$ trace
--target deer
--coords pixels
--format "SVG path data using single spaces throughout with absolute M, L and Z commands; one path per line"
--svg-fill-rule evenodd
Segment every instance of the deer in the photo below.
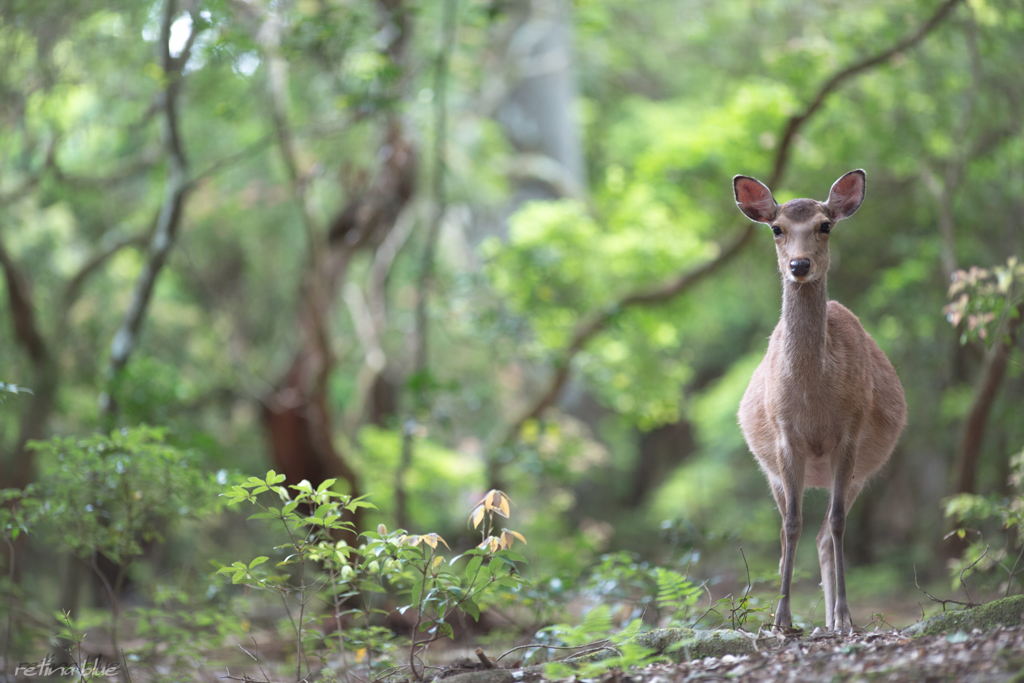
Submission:
M 802 531 L 802 501 L 805 487 L 830 489 L 830 505 L 816 540 L 824 595 L 826 630 L 852 632 L 853 624 L 846 594 L 843 542 L 848 512 L 867 481 L 887 463 L 905 425 L 907 410 L 903 387 L 890 361 L 851 311 L 827 296 L 826 279 L 830 263 L 829 241 L 835 224 L 854 215 L 864 199 L 867 173 L 860 169 L 844 174 L 832 185 L 826 203 L 800 197 L 778 206 L 768 186 L 751 177 L 738 175 L 732 180 L 736 205 L 753 222 L 768 224 L 773 232 L 779 270 L 782 276 L 782 313 L 769 341 L 765 357 L 754 372 L 739 406 L 738 421 L 746 442 L 767 479 L 782 519 L 781 596 L 774 616 L 774 631 L 793 634 L 791 594 L 796 548 Z

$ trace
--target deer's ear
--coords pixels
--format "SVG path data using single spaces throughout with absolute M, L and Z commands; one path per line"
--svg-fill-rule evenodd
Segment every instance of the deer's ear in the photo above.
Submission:
M 858 209 L 864 199 L 866 186 L 866 175 L 864 170 L 858 169 L 845 174 L 836 181 L 831 188 L 827 204 L 835 221 L 843 220 L 853 215 Z
M 753 221 L 761 223 L 769 223 L 775 219 L 778 211 L 778 206 L 767 186 L 755 179 L 747 176 L 738 175 L 733 178 L 734 195 L 736 203 L 741 212 Z

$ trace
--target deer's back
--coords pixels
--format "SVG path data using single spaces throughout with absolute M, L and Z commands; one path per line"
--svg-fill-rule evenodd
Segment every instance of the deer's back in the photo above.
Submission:
M 793 367 L 783 352 L 787 330 L 781 320 L 772 335 L 766 355 L 754 373 L 740 405 L 739 422 L 749 447 L 769 477 L 779 472 L 777 458 L 784 438 L 791 446 L 794 453 L 806 459 L 806 486 L 830 486 L 830 459 L 845 441 L 852 439 L 857 443 L 855 477 L 863 480 L 875 473 L 888 459 L 905 424 L 906 408 L 902 387 L 892 365 L 852 312 L 837 302 L 829 300 L 827 311 L 827 338 L 825 355 L 819 367 Z

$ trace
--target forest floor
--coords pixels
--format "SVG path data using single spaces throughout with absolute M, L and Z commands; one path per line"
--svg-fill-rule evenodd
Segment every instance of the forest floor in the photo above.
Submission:
M 821 634 L 790 640 L 748 655 L 713 657 L 676 664 L 653 665 L 630 675 L 630 683 L 679 683 L 691 681 L 785 681 L 802 683 L 832 681 L 969 681 L 973 683 L 1024 681 L 1024 627 L 1017 626 L 988 633 L 980 632 L 910 638 L 895 632 L 879 632 L 848 635 Z
M 814 633 L 800 637 L 763 636 L 752 640 L 753 652 L 739 655 L 728 654 L 674 663 L 659 663 L 623 672 L 611 669 L 590 680 L 600 683 L 684 683 L 694 681 L 730 681 L 816 683 L 848 681 L 910 681 L 919 682 L 962 681 L 972 683 L 1024 683 L 1024 624 L 1010 627 L 1003 626 L 984 632 L 979 629 L 913 637 L 898 630 L 837 634 L 816 629 Z M 464 668 L 457 666 L 439 673 L 437 677 L 447 683 L 540 683 L 546 680 L 541 666 L 507 670 L 472 669 L 475 665 Z

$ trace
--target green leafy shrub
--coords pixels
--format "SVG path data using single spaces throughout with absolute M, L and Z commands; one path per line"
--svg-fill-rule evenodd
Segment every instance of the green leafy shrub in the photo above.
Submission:
M 339 536 L 352 534 L 354 527 L 349 517 L 358 507 L 373 507 L 371 503 L 332 490 L 335 480 L 327 479 L 314 490 L 308 482 L 283 487 L 284 476 L 271 471 L 262 479 L 252 477 L 224 493 L 230 504 L 246 502 L 261 509 L 249 518 L 275 520 L 284 530 L 289 541 L 273 549 L 287 556 L 271 565 L 267 554 L 219 567 L 218 572 L 230 576 L 233 583 L 242 584 L 280 596 L 295 638 L 297 680 L 302 677 L 302 663 L 311 657 L 339 656 L 347 676 L 350 655 L 355 664 L 364 665 L 370 675 L 394 662 L 374 660 L 375 652 L 385 653 L 395 650 L 391 632 L 381 628 L 376 618 L 388 614 L 378 597 L 389 592 L 409 599 L 397 612 L 416 616 L 409 650 L 408 667 L 416 679 L 422 678 L 416 664 L 428 644 L 454 635 L 451 619 L 458 611 L 478 620 L 482 609 L 498 598 L 499 589 L 514 590 L 524 583 L 516 564 L 526 560 L 510 550 L 515 540 L 526 541 L 518 532 L 496 526 L 497 517 L 509 517 L 511 502 L 502 491 L 490 491 L 472 510 L 469 521 L 481 531 L 481 544 L 446 561 L 440 549 L 449 545 L 437 532 L 413 535 L 401 529 L 389 532 L 382 523 L 375 532 L 363 533 L 364 542 L 354 546 Z M 326 618 L 334 620 L 336 640 L 313 626 Z M 343 622 L 356 617 L 363 626 L 343 628 Z M 459 560 L 466 560 L 460 572 L 452 569 Z M 326 606 L 327 617 L 319 610 Z
M 78 556 L 96 572 L 108 595 L 112 607 L 109 618 L 90 614 L 73 619 L 70 614 L 60 613 L 58 621 L 66 626 L 64 633 L 73 635 L 104 624 L 108 627 L 114 652 L 121 652 L 118 639 L 121 617 L 121 593 L 134 561 L 143 554 L 146 543 L 164 541 L 167 533 L 182 519 L 201 517 L 218 509 L 210 478 L 198 468 L 196 455 L 165 442 L 165 431 L 143 425 L 85 437 L 55 437 L 46 441 L 31 441 L 28 446 L 36 451 L 40 469 L 38 482 L 22 491 L 8 489 L 0 493 L 0 529 L 5 540 L 12 544 L 20 534 L 33 530 L 59 550 Z M 118 570 L 112 579 L 99 569 L 98 558 L 102 554 L 114 562 Z
M 1021 587 L 1017 578 L 1024 570 L 1021 563 L 1024 552 L 1024 450 L 1010 458 L 1011 471 L 1008 482 L 1013 493 L 1007 496 L 994 495 L 960 494 L 945 500 L 945 515 L 959 525 L 953 533 L 964 539 L 973 531 L 968 547 L 961 558 L 953 560 L 950 565 L 954 588 L 958 587 L 962 578 L 977 574 L 995 584 L 1006 595 L 1010 595 L 1016 579 L 1018 591 Z M 968 523 L 985 522 L 995 520 L 1006 533 L 1005 543 L 1002 548 L 995 549 L 981 537 L 981 533 L 963 526 Z

